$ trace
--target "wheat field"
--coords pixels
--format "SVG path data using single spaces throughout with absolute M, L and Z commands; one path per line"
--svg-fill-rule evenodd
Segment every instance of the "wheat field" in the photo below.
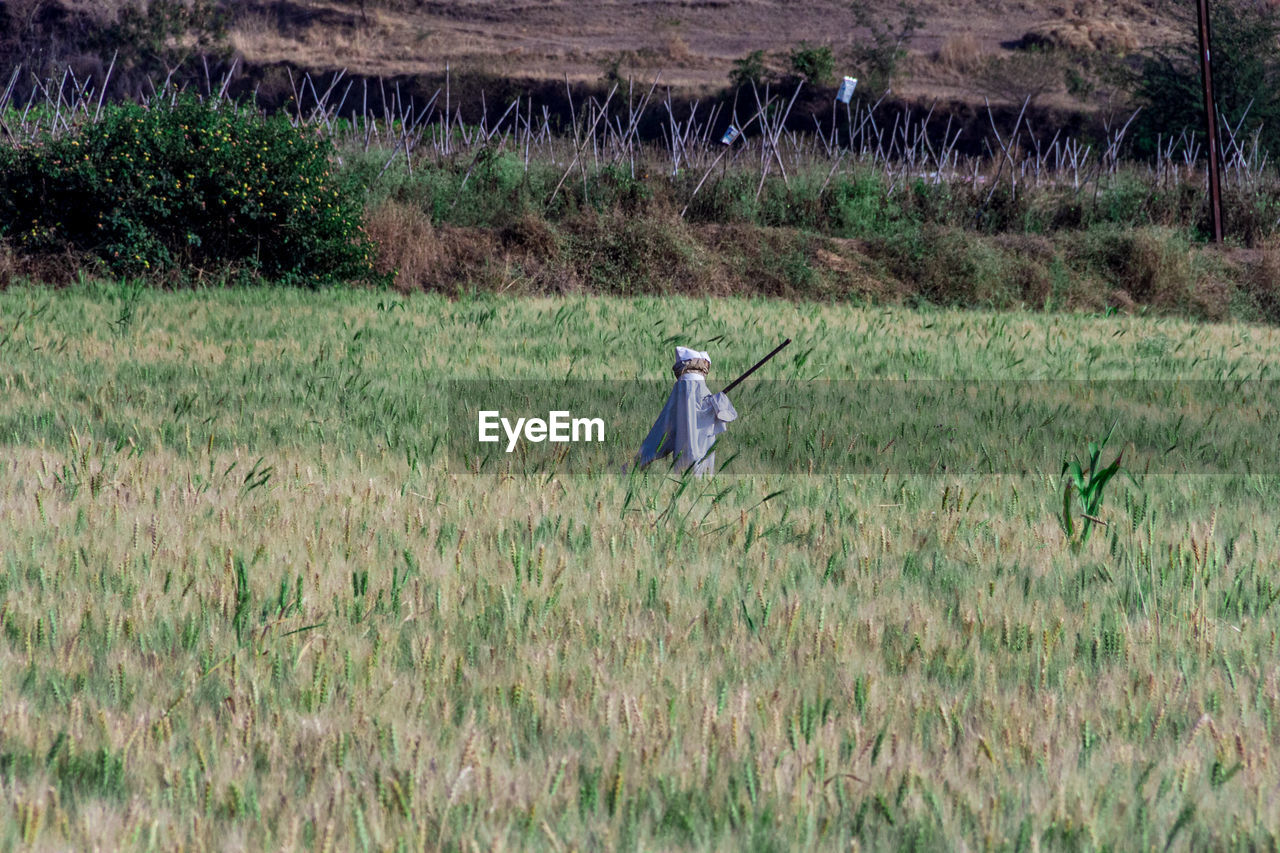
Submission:
M 888 309 L 731 299 L 445 298 L 347 290 L 236 289 L 173 293 L 103 284 L 0 292 L 0 849 L 190 850 L 787 849 L 1274 849 L 1280 836 L 1280 804 L 1273 795 L 1280 687 L 1273 605 L 1280 596 L 1280 479 L 1266 474 L 1148 474 L 1110 486 L 1092 539 L 1071 547 L 1062 526 L 1059 470 L 726 475 L 706 481 L 494 469 L 475 475 L 444 451 L 446 379 L 664 379 L 673 340 L 713 343 L 715 388 L 785 333 L 796 341 L 769 369 L 791 383 L 844 379 L 1265 379 L 1280 339 L 1273 328 L 1136 317 Z M 768 414 L 744 392 L 735 399 L 745 425 Z M 1211 404 L 1232 418 L 1230 386 Z

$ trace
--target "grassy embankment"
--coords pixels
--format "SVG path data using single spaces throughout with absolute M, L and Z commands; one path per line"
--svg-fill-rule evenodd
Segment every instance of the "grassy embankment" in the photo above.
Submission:
M 13 289 L 0 295 L 0 720 L 0 847 L 344 849 L 666 847 L 734 848 L 959 846 L 1033 849 L 1274 846 L 1280 829 L 1272 760 L 1279 702 L 1273 617 L 1280 538 L 1274 477 L 1148 477 L 1114 485 L 1100 516 L 1109 526 L 1077 552 L 1058 528 L 1056 473 L 723 478 L 709 495 L 651 476 L 627 506 L 625 478 L 469 474 L 430 451 L 442 434 L 440 377 L 662 377 L 672 334 L 714 338 L 720 365 L 750 363 L 762 328 L 785 329 L 798 343 L 772 370 L 779 378 L 984 377 L 1249 377 L 1275 362 L 1276 333 L 1267 328 L 1120 317 L 879 310 L 743 300 L 609 299 L 449 300 L 346 291 L 244 290 L 185 292 Z M 710 513 L 695 530 L 663 519 L 672 506 Z M 1229 385 L 1206 405 L 1232 406 Z M 744 420 L 762 414 L 740 396 Z
M 1158 180 L 1141 166 L 1127 166 L 1074 187 L 1068 174 L 1038 182 L 1025 178 L 1014 187 L 995 160 L 982 166 L 977 182 L 954 176 L 939 183 L 866 162 L 800 158 L 785 178 L 742 162 L 683 170 L 675 177 L 655 151 L 639 163 L 567 170 L 550 162 L 525 163 L 512 153 L 409 170 L 398 160 L 385 170 L 386 154 L 370 155 L 348 152 L 343 170 L 365 190 L 370 232 L 380 245 L 382 271 L 397 271 L 397 287 L 458 292 L 471 288 L 517 293 L 586 290 L 603 293 L 762 294 L 811 299 L 1002 308 L 1153 311 L 1207 319 L 1280 320 L 1280 262 L 1273 245 L 1275 188 L 1269 180 L 1228 190 L 1227 208 L 1234 249 L 1219 251 L 1205 244 L 1203 194 L 1191 179 Z
M 996 157 L 966 158 L 954 152 L 959 136 L 930 141 L 941 129 L 907 113 L 892 141 L 872 132 L 877 118 L 865 105 L 833 123 L 840 137 L 783 134 L 780 102 L 764 136 L 755 125 L 732 147 L 719 146 L 710 130 L 725 120 L 676 122 L 679 142 L 639 143 L 620 103 L 609 113 L 589 99 L 573 136 L 547 118 L 540 125 L 512 108 L 487 126 L 368 113 L 352 123 L 326 101 L 305 109 L 300 130 L 216 100 L 167 110 L 109 106 L 98 116 L 96 102 L 81 92 L 67 124 L 49 107 L 8 115 L 20 132 L 18 145 L 0 151 L 0 175 L 8 188 L 0 213 L 0 287 L 13 280 L 68 281 L 104 272 L 142 276 L 152 283 L 369 278 L 366 251 L 376 256 L 375 268 L 403 291 L 550 293 L 769 295 L 813 300 L 1003 308 L 1151 311 L 1199 318 L 1280 321 L 1280 256 L 1275 241 L 1280 182 L 1263 160 L 1235 161 L 1225 180 L 1229 249 L 1207 247 L 1203 175 L 1181 162 L 1181 150 L 1167 149 L 1153 165 L 1103 159 L 1085 141 L 1064 139 L 1048 149 L 1014 137 Z M 1108 149 L 1123 152 L 1124 140 L 1114 131 Z M 363 217 L 372 245 L 356 229 Z

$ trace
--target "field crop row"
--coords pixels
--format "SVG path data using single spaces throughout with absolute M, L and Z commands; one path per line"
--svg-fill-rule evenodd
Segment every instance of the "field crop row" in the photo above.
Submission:
M 17 847 L 395 849 L 495 847 L 921 847 L 1274 846 L 1280 814 L 1270 792 L 1280 699 L 1274 630 L 1277 478 L 1151 475 L 1114 487 L 1100 513 L 1106 526 L 1079 551 L 1065 547 L 1056 469 L 1019 475 L 747 475 L 689 485 L 661 475 L 470 474 L 441 455 L 440 377 L 655 379 L 667 371 L 671 338 L 716 341 L 713 386 L 758 354 L 762 329 L 785 329 L 797 342 L 772 370 L 788 380 L 967 377 L 1261 377 L 1275 347 L 1273 330 L 1132 318 L 874 310 L 737 300 L 457 300 L 353 292 L 227 291 L 173 294 L 87 288 L 0 293 L 0 542 L 0 846 Z M 734 399 L 746 422 L 768 416 L 745 392 Z

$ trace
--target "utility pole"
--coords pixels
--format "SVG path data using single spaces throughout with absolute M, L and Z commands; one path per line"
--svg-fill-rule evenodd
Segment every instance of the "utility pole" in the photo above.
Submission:
M 1223 240 L 1223 232 L 1219 162 L 1219 137 L 1212 79 L 1210 48 L 1211 39 L 1208 0 L 1197 0 L 1199 27 L 1199 40 L 1206 127 L 1208 136 L 1209 178 L 1209 196 L 1214 242 L 1220 244 Z

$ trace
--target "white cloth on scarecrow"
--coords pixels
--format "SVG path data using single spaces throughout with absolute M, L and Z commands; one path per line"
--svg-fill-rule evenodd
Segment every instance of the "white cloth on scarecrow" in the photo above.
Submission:
M 676 346 L 676 353 L 677 363 L 697 359 L 701 359 L 710 363 L 711 359 L 708 353 L 681 346 Z
M 704 374 L 690 370 L 679 376 L 658 418 L 642 444 L 637 460 L 639 466 L 647 465 L 660 458 L 673 455 L 673 468 L 680 473 L 692 467 L 694 475 L 700 477 L 714 473 L 715 457 L 711 451 L 717 436 L 727 430 L 728 424 L 737 418 L 737 412 L 724 392 L 713 393 L 707 388 Z M 696 358 L 710 361 L 708 354 L 677 346 L 677 363 Z

